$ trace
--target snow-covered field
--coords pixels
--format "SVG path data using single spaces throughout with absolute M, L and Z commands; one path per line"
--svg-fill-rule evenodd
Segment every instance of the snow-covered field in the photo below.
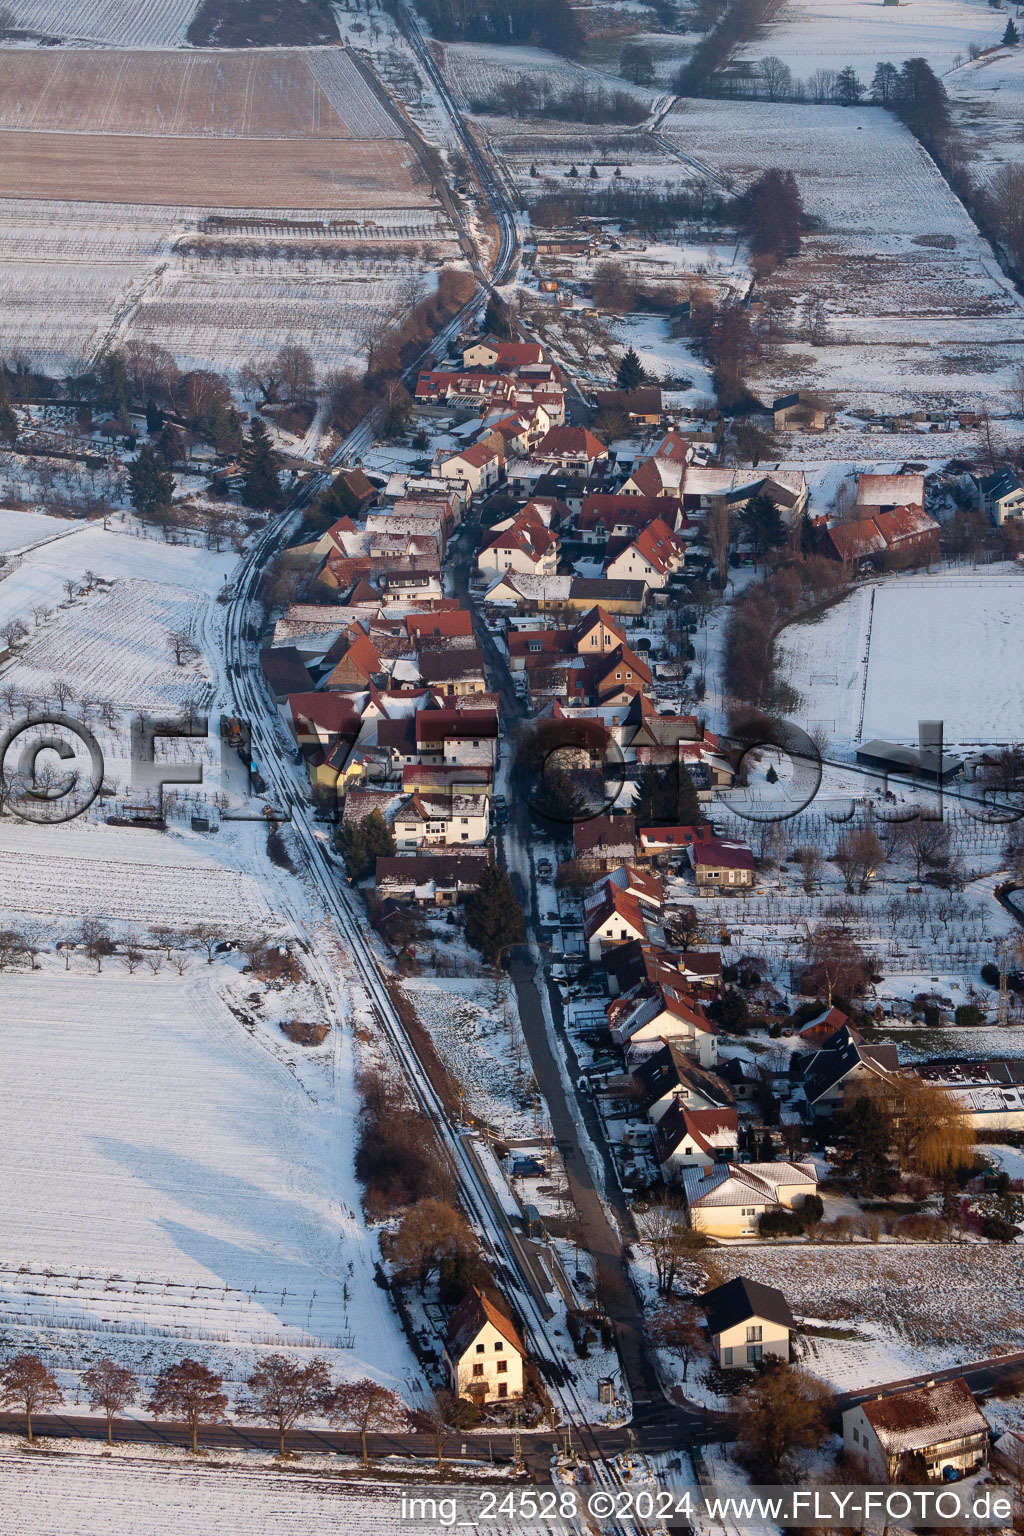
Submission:
M 158 48 L 184 44 L 187 30 L 200 0 L 12 0 L 4 9 L 12 14 L 14 26 L 64 38 L 131 48 Z
M 516 1069 L 514 1043 L 519 1028 L 515 995 L 505 987 L 496 1003 L 494 983 L 489 978 L 409 978 L 402 984 L 444 1061 L 463 1088 L 466 1112 L 485 1121 L 501 1134 L 526 1135 L 535 1127 L 532 1115 L 522 1106 L 527 1087 L 532 1078 L 528 1054 L 520 1043 L 519 1054 L 524 1070 Z
M 112 1461 L 58 1446 L 56 1456 L 27 1456 L 13 1449 L 0 1452 L 0 1530 L 28 1536 L 142 1536 L 270 1536 L 343 1536 L 372 1531 L 378 1536 L 398 1536 L 415 1528 L 423 1536 L 438 1536 L 451 1525 L 402 1517 L 402 1494 L 411 1490 L 400 1478 L 392 1485 L 371 1474 L 363 1478 L 304 1471 L 302 1462 L 291 1474 L 263 1466 L 258 1470 L 242 1465 L 195 1466 L 163 1456 L 160 1460 L 127 1459 L 122 1452 Z M 439 1486 L 428 1482 L 413 1491 L 438 1499 L 471 1491 L 457 1485 Z M 485 1526 L 496 1536 L 507 1536 L 526 1527 L 502 1518 Z
M 898 6 L 885 7 L 880 0 L 791 0 L 743 51 L 745 58 L 781 57 L 797 77 L 806 79 L 820 69 L 837 70 L 851 65 L 868 86 L 876 64 L 882 60 L 899 66 L 906 57 L 924 57 L 941 76 L 967 58 L 971 43 L 985 49 L 999 42 L 1005 25 L 1005 14 L 994 13 L 983 0 L 902 0 Z
M 582 87 L 588 90 L 620 91 L 648 103 L 658 99 L 655 91 L 630 85 L 625 79 L 611 77 L 582 65 L 569 62 L 539 48 L 451 42 L 439 46 L 447 79 L 453 87 L 461 106 L 468 106 L 476 100 L 493 98 L 496 92 L 525 78 L 558 96 Z
M 1005 564 L 969 573 L 940 570 L 933 577 L 916 576 L 863 585 L 814 622 L 794 624 L 783 632 L 779 649 L 784 673 L 803 698 L 796 717 L 810 730 L 822 728 L 839 747 L 875 737 L 916 742 L 918 720 L 943 720 L 946 743 L 971 746 L 1019 740 L 1024 736 L 1024 714 L 1019 683 L 1019 638 L 1024 609 L 1024 576 Z
M 665 121 L 665 135 L 685 152 L 741 186 L 773 165 L 793 169 L 815 229 L 805 240 L 803 254 L 776 272 L 769 287 L 789 306 L 786 341 L 774 361 L 763 363 L 757 381 L 763 394 L 810 384 L 834 393 L 845 405 L 894 413 L 906 405 L 976 409 L 985 404 L 1002 414 L 1011 367 L 1024 358 L 1022 302 L 933 162 L 902 125 L 882 110 L 703 101 L 680 102 Z M 820 297 L 826 309 L 825 342 L 814 347 L 806 338 L 806 305 Z
M 981 182 L 1002 162 L 1021 162 L 1024 157 L 1024 140 L 1021 133 L 1021 124 L 1024 117 L 1024 57 L 1019 49 L 1006 49 L 965 64 L 949 76 L 945 82 L 952 103 L 954 119 L 968 146 L 978 158 L 971 168 L 972 179 Z
M 372 1283 L 374 1247 L 353 1207 L 355 1192 L 345 1151 L 352 1125 L 337 1103 L 352 1075 L 351 1040 L 336 1036 L 337 1059 L 329 1052 L 291 1072 L 285 1058 L 295 1053 L 246 1028 L 229 1010 L 215 982 L 222 969 L 199 964 L 189 976 L 87 974 L 79 958 L 68 974 L 56 968 L 5 977 L 2 1032 L 7 1111 L 0 1129 L 0 1164 L 8 1193 L 0 1249 L 0 1318 L 23 1338 L 37 1338 L 64 1371 L 76 1371 L 90 1352 L 114 1347 L 147 1370 L 169 1350 L 186 1353 L 185 1340 L 210 1345 L 232 1376 L 248 1364 L 255 1346 L 281 1344 L 329 1350 L 335 1369 L 349 1376 L 371 1373 L 405 1390 L 414 1370 L 384 1296 Z
M 258 275 L 232 274 L 206 264 L 197 271 L 172 270 L 146 294 L 128 326 L 127 339 L 153 342 L 169 349 L 183 369 L 215 367 L 234 371 L 250 358 L 272 357 L 284 339 L 304 345 L 321 371 L 356 367 L 360 356 L 359 334 L 363 328 L 394 308 L 405 286 L 418 276 L 419 264 L 379 266 L 351 261 L 321 276 L 302 271 L 304 263 L 266 263 L 270 270 Z

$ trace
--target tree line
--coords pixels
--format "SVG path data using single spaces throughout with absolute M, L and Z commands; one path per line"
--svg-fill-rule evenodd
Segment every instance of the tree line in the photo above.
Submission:
M 421 1427 L 395 1391 L 369 1378 L 333 1384 L 326 1360 L 316 1356 L 305 1363 L 277 1352 L 258 1358 L 236 1402 L 235 1417 L 272 1426 L 278 1437 L 279 1456 L 287 1455 L 287 1436 L 305 1420 L 325 1417 L 334 1425 L 359 1432 L 364 1465 L 369 1463 L 367 1436 L 374 1432 Z M 155 1418 L 181 1422 L 187 1427 L 193 1454 L 199 1451 L 202 1428 L 230 1423 L 223 1375 L 190 1356 L 160 1369 L 147 1398 L 136 1372 L 106 1356 L 82 1374 L 80 1384 L 89 1407 L 105 1416 L 108 1444 L 114 1445 L 114 1423 L 138 1403 Z M 0 1404 L 23 1414 L 28 1442 L 34 1444 L 34 1421 L 42 1414 L 62 1408 L 66 1398 L 55 1375 L 37 1355 L 24 1351 L 0 1365 Z

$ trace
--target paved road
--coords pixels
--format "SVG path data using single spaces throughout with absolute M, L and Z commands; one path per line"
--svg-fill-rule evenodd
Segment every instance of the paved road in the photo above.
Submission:
M 653 1409 L 667 1413 L 681 1436 L 693 1433 L 694 1417 L 665 1402 L 652 1359 L 643 1344 L 643 1313 L 630 1281 L 621 1238 L 609 1218 L 583 1148 L 581 1127 L 598 1149 L 605 1143 L 591 1099 L 567 1088 L 549 1031 L 533 961 L 517 952 L 510 956 L 509 970 L 517 995 L 520 1020 L 538 1086 L 549 1111 L 553 1135 L 561 1151 L 571 1195 L 584 1233 L 583 1247 L 593 1256 L 600 1282 L 602 1301 L 614 1325 L 623 1369 L 633 1399 L 636 1425 Z M 492 684 L 501 695 L 503 727 L 507 730 L 525 717 L 504 656 L 474 608 L 476 635 L 487 656 Z M 517 836 L 523 847 L 529 846 L 532 830 L 529 807 L 512 797 L 508 835 Z M 606 1189 L 624 1230 L 631 1231 L 632 1219 L 610 1161 L 606 1156 Z M 462 602 L 470 607 L 468 561 L 462 561 L 455 569 L 456 589 Z M 531 907 L 536 915 L 536 892 L 531 891 Z M 500 855 L 505 860 L 504 838 L 499 841 Z M 506 738 L 505 751 L 512 749 Z

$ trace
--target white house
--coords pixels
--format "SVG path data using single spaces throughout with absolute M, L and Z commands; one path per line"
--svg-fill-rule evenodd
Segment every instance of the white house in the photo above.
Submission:
M 720 1368 L 754 1370 L 765 1355 L 789 1361 L 791 1340 L 797 1325 L 781 1290 L 739 1276 L 704 1294 L 699 1303 L 705 1315 L 716 1362 Z
M 538 514 L 525 512 L 497 524 L 492 530 L 493 537 L 480 551 L 477 558 L 478 569 L 487 576 L 496 576 L 508 571 L 530 575 L 555 575 L 558 563 L 558 536 L 544 525 Z
M 990 1428 L 964 1378 L 960 1377 L 865 1401 L 842 1412 L 844 1452 L 861 1464 L 868 1479 L 891 1484 L 907 1474 L 911 1458 L 922 1460 L 927 1481 L 941 1479 L 947 1467 L 962 1475 L 988 1463 Z
M 735 1108 L 711 1108 L 689 1109 L 680 1100 L 673 1100 L 652 1130 L 654 1155 L 666 1183 L 678 1182 L 685 1170 L 705 1167 L 709 1164 L 727 1164 L 736 1156 L 738 1147 L 738 1115 Z
M 486 794 L 453 793 L 447 794 L 431 794 L 415 793 L 407 797 L 395 811 L 393 827 L 397 851 L 421 848 L 425 846 L 478 845 L 486 842 L 489 832 L 488 798 Z
M 997 527 L 1008 521 L 1018 521 L 1024 518 L 1024 481 L 1011 467 L 1003 467 L 988 476 L 974 477 L 977 503 Z
M 704 1017 L 702 1008 L 664 985 L 659 995 L 637 999 L 621 998 L 608 1005 L 612 1040 L 626 1048 L 631 1063 L 659 1049 L 668 1041 L 678 1043 L 706 1069 L 717 1061 L 717 1030 L 715 1025 Z
M 454 454 L 444 455 L 439 452 L 435 459 L 434 470 L 440 477 L 466 483 L 473 495 L 485 493 L 498 484 L 501 478 L 504 466 L 504 456 L 499 450 L 484 443 L 476 443 Z
M 817 1193 L 817 1173 L 812 1164 L 783 1162 L 722 1165 L 705 1160 L 704 1166 L 683 1169 L 681 1179 L 691 1227 L 715 1237 L 752 1237 L 757 1235 L 759 1218 L 768 1211 L 780 1208 L 799 1209 L 809 1195 Z
M 525 1349 L 513 1322 L 494 1301 L 476 1287 L 472 1287 L 457 1308 L 449 1323 L 444 1353 L 453 1390 L 460 1396 L 487 1402 L 521 1397 L 523 1392 Z
M 611 579 L 643 580 L 648 587 L 660 590 L 666 586 L 672 573 L 680 569 L 684 561 L 686 545 L 658 517 L 637 534 L 630 544 L 612 559 L 605 568 L 605 575 Z

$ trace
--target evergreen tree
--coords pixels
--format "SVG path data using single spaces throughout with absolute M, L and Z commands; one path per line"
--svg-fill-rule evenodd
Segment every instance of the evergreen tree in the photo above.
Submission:
M 496 963 L 503 948 L 521 941 L 523 933 L 523 914 L 508 874 L 496 867 L 490 867 L 482 874 L 479 890 L 466 899 L 466 940 L 474 948 L 480 951 L 488 962 Z
M 887 105 L 892 101 L 895 95 L 899 72 L 894 64 L 888 62 L 880 62 L 876 67 L 870 88 L 871 100 L 879 104 Z
M 181 429 L 171 422 L 165 422 L 156 444 L 157 451 L 168 465 L 172 465 L 182 462 L 184 458 L 184 438 Z
M 1020 35 L 1018 30 L 1012 17 L 1008 18 L 1002 41 L 1003 46 L 1016 46 L 1020 41 Z
M 744 227 L 749 237 L 751 252 L 756 255 L 770 254 L 781 260 L 798 254 L 801 247 L 801 235 L 806 223 L 801 195 L 793 172 L 770 167 L 748 189 L 741 200 Z
M 953 131 L 946 90 L 925 58 L 918 57 L 904 61 L 895 85 L 894 104 L 898 115 L 929 150 L 941 150 Z
M 483 323 L 485 335 L 490 335 L 500 339 L 511 339 L 511 328 L 509 322 L 507 307 L 497 292 L 490 292 L 485 310 Z
M 836 83 L 836 99 L 839 104 L 848 106 L 856 104 L 864 93 L 864 88 L 855 71 L 851 66 L 847 66 L 838 72 Z
M 150 443 L 142 446 L 136 459 L 129 468 L 130 497 L 133 508 L 143 518 L 152 517 L 170 506 L 175 488 L 174 476 L 167 464 Z
M 345 862 L 350 879 L 357 882 L 374 874 L 377 858 L 394 856 L 396 848 L 393 832 L 377 809 L 359 820 L 343 824 L 337 835 L 337 844 Z
M 243 451 L 243 462 L 245 473 L 242 495 L 246 505 L 261 510 L 278 510 L 282 504 L 283 498 L 278 471 L 278 457 L 272 445 L 266 428 L 258 417 L 253 417 Z
M 741 517 L 741 525 L 752 546 L 756 559 L 763 560 L 770 551 L 786 542 L 786 530 L 777 506 L 767 494 L 759 492 L 749 502 Z
M 122 355 L 116 351 L 105 354 L 100 363 L 97 380 L 97 393 L 100 401 L 127 431 L 129 423 L 130 390 L 126 365 Z
M 18 421 L 14 410 L 8 401 L 3 401 L 0 405 L 0 441 L 10 448 L 14 447 L 17 441 L 18 433 Z
M 652 765 L 643 768 L 636 782 L 632 810 L 638 826 L 655 825 L 695 825 L 703 820 L 701 805 L 691 776 L 684 764 L 679 761 L 660 768 Z
M 623 356 L 618 366 L 617 375 L 617 386 L 623 390 L 633 390 L 645 382 L 647 376 L 640 359 L 634 348 L 630 347 Z
M 848 1183 L 868 1194 L 884 1193 L 896 1186 L 889 1154 L 893 1139 L 893 1129 L 890 1117 L 877 1100 L 865 1094 L 858 1096 L 848 1108 L 840 1112 L 836 1121 L 846 1158 Z
M 153 399 L 149 398 L 146 403 L 146 414 L 147 432 L 152 437 L 160 433 L 164 424 L 164 416 Z

